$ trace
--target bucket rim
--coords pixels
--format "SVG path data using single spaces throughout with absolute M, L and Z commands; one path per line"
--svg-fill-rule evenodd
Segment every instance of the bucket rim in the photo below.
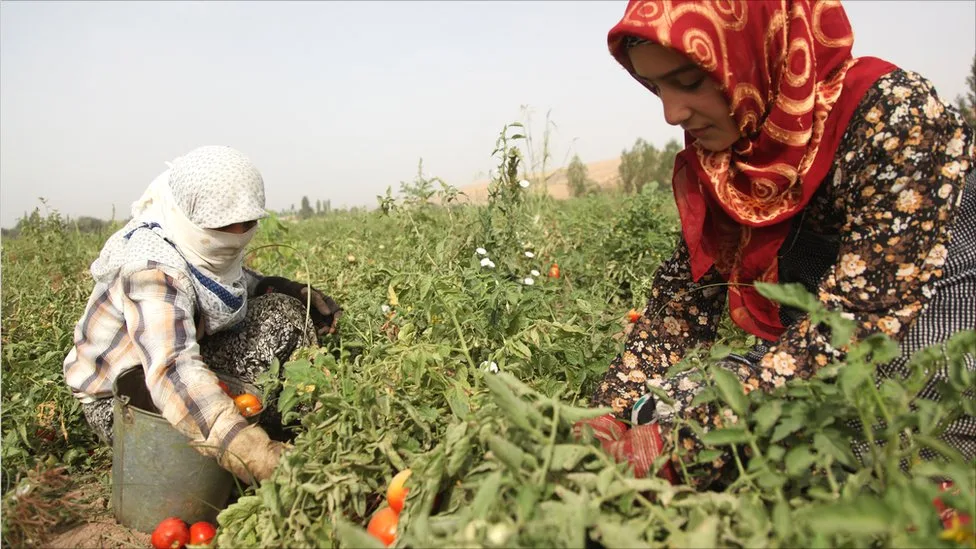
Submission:
M 130 404 L 130 397 L 126 395 L 120 395 L 118 385 L 120 379 L 135 372 L 141 372 L 144 378 L 145 374 L 141 366 L 137 365 L 122 369 L 112 382 L 112 395 L 113 400 L 117 400 L 124 408 L 129 408 L 139 413 L 168 422 L 161 413 L 155 412 Z M 249 391 L 255 391 L 255 395 L 260 393 L 256 386 L 233 377 L 219 372 L 210 371 L 220 380 L 227 381 L 232 380 L 247 387 Z M 247 418 L 251 424 L 251 420 L 257 421 L 263 411 Z M 258 397 L 263 401 L 263 394 Z

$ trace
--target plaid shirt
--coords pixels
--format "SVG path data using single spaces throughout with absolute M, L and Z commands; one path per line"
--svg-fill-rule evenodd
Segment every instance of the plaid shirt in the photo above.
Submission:
M 194 286 L 185 272 L 148 260 L 144 268 L 127 269 L 108 284 L 96 283 L 84 313 L 74 330 L 74 346 L 64 361 L 64 376 L 75 397 L 83 402 L 112 397 L 112 383 L 123 370 L 143 365 L 152 400 L 165 418 L 192 441 L 206 455 L 217 455 L 247 423 L 234 404 L 218 385 L 216 375 L 203 363 L 197 339 L 204 329 L 194 323 L 195 299 Z M 260 276 L 244 270 L 249 292 L 253 293 Z

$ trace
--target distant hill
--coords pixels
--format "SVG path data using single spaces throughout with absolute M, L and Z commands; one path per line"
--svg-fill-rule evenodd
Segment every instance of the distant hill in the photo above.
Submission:
M 618 168 L 620 164 L 620 156 L 616 158 L 598 161 L 587 164 L 588 177 L 603 189 L 613 188 L 619 184 Z M 549 173 L 547 186 L 549 194 L 556 199 L 565 199 L 570 197 L 568 188 L 565 168 L 560 168 Z M 490 180 L 485 180 L 470 185 L 459 187 L 459 190 L 468 196 L 459 198 L 459 202 L 484 203 L 487 199 L 487 191 Z

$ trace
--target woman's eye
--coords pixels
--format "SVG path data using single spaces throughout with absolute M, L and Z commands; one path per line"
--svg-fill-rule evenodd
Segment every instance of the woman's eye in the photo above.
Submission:
M 704 76 L 700 76 L 688 82 L 677 82 L 679 88 L 683 89 L 681 90 L 692 91 L 698 89 L 705 80 Z

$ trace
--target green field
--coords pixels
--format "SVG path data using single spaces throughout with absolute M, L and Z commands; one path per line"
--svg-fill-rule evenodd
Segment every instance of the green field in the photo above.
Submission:
M 395 472 L 411 467 L 410 495 L 400 521 L 398 546 L 408 547 L 668 547 L 960 546 L 947 538 L 930 502 L 939 492 L 928 476 L 939 474 L 956 480 L 960 493 L 942 496 L 945 502 L 976 516 L 976 471 L 936 439 L 943 424 L 962 411 L 975 414 L 973 400 L 960 395 L 975 382 L 961 357 L 976 341 L 974 332 L 960 333 L 943 353 L 921 353 L 915 378 L 874 385 L 873 366 L 893 355 L 894 344 L 879 335 L 852 347 L 847 363 L 829 365 L 814 379 L 787 384 L 777 395 L 745 394 L 713 360 L 750 341 L 727 323 L 716 348 L 688 357 L 679 367 L 700 369 L 712 387 L 700 398 L 721 401 L 741 420 L 705 435 L 707 461 L 730 444 L 743 451 L 737 480 L 720 492 L 696 492 L 655 479 L 635 480 L 625 467 L 613 463 L 589 440 L 575 441 L 571 424 L 589 413 L 585 400 L 623 342 L 628 308 L 641 310 L 655 267 L 669 255 L 679 235 L 670 192 L 649 186 L 638 194 L 605 193 L 559 202 L 519 185 L 518 142 L 501 142 L 490 202 L 483 205 L 452 205 L 452 192 L 420 177 L 373 211 L 337 211 L 300 222 L 264 220 L 246 263 L 261 272 L 307 281 L 335 298 L 345 309 L 338 338 L 324 338 L 322 348 L 302 350 L 284 369 L 283 408 L 293 414 L 297 403 L 310 405 L 294 447 L 271 480 L 248 492 L 219 516 L 219 544 L 224 547 L 364 547 L 373 543 L 363 529 Z M 111 455 L 96 444 L 61 376 L 61 365 L 92 284 L 87 269 L 110 232 L 80 234 L 55 213 L 25 222 L 18 238 L 4 240 L 2 256 L 2 478 L 5 545 L 27 545 L 43 533 L 28 518 L 47 526 L 84 519 L 84 509 L 46 507 L 81 481 L 107 486 Z M 944 363 L 951 369 L 944 403 L 921 402 L 912 414 L 910 397 L 933 366 Z M 841 337 L 849 328 L 839 316 L 822 311 L 808 295 L 774 286 L 780 298 L 811 310 Z M 860 464 L 846 442 L 854 435 L 901 442 L 878 447 Z M 941 449 L 945 462 L 915 464 L 920 447 Z M 43 473 L 64 465 L 74 481 L 45 484 Z M 853 431 L 848 419 L 877 426 L 866 434 Z M 912 477 L 901 473 L 900 460 L 914 464 Z M 554 261 L 560 268 L 560 278 L 545 276 Z M 483 248 L 495 267 L 481 266 Z

